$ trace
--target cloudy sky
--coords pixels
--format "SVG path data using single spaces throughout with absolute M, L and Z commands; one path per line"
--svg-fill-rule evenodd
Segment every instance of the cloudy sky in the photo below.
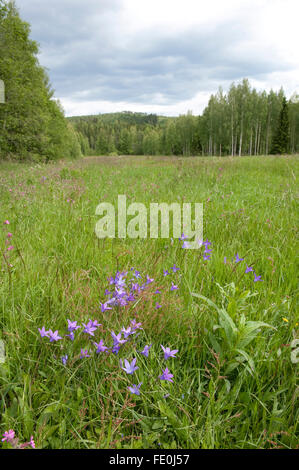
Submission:
M 199 115 L 207 104 L 211 93 L 215 93 L 220 85 L 227 91 L 230 84 L 248 78 L 251 84 L 259 90 L 278 90 L 282 85 L 288 98 L 297 90 L 299 94 L 299 61 L 298 32 L 299 0 L 52 0 L 48 2 L 38 0 L 16 0 L 22 19 L 31 23 L 31 37 L 40 44 L 39 62 L 48 69 L 51 83 L 68 116 L 132 110 L 173 116 L 191 111 Z

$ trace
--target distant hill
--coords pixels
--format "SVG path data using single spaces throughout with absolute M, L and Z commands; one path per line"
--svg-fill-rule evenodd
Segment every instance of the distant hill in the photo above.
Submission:
M 155 114 L 150 114 L 138 112 L 122 111 L 124 112 L 108 113 L 95 115 L 77 116 L 72 116 L 67 118 L 70 122 L 77 123 L 81 121 L 94 122 L 100 119 L 103 123 L 111 125 L 117 121 L 125 124 L 132 125 L 151 125 L 156 126 L 158 123 L 160 117 Z
M 169 155 L 260 155 L 294 153 L 299 152 L 299 95 L 295 94 L 287 101 L 282 87 L 278 92 L 258 91 L 250 85 L 248 79 L 244 79 L 238 84 L 232 83 L 226 95 L 220 87 L 216 95 L 211 95 L 208 105 L 200 116 L 193 116 L 191 112 L 177 117 L 167 117 L 154 114 L 138 113 L 127 111 L 87 116 L 76 116 L 68 118 L 79 135 L 82 153 L 94 155 L 112 154 Z M 85 149 L 86 139 L 89 147 Z

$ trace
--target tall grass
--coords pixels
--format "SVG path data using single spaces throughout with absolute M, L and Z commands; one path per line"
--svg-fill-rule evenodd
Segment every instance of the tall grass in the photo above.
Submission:
M 281 157 L 223 158 L 167 158 L 163 157 L 93 158 L 47 166 L 7 164 L 0 165 L 0 241 L 2 249 L 0 288 L 0 337 L 5 344 L 6 361 L 0 364 L 0 432 L 14 429 L 20 441 L 27 441 L 33 434 L 37 448 L 293 448 L 298 447 L 298 364 L 291 360 L 291 344 L 298 334 L 298 157 Z M 97 239 L 94 229 L 98 218 L 94 212 L 99 202 L 111 202 L 116 205 L 118 194 L 126 194 L 128 202 L 142 202 L 148 207 L 151 202 L 202 202 L 204 206 L 204 238 L 212 243 L 211 260 L 203 260 L 203 250 L 183 250 L 179 240 Z M 105 289 L 111 288 L 107 279 L 118 271 L 132 273 L 131 267 L 141 272 L 143 283 L 148 275 L 155 280 L 128 305 L 101 312 L 100 303 L 105 301 Z M 57 330 L 61 336 L 67 333 L 67 318 L 81 325 L 95 319 L 101 324 L 93 339 L 81 331 L 73 342 L 68 338 L 51 343 L 39 334 L 38 328 Z M 95 353 L 94 340 L 112 346 L 111 331 L 118 333 L 135 318 L 143 327 L 115 354 Z M 122 371 L 119 360 L 135 358 L 139 369 L 131 376 Z M 161 345 L 179 350 L 175 357 L 165 361 Z M 158 379 L 167 365 L 173 377 L 173 383 Z M 130 393 L 128 386 L 142 382 L 139 396 Z M 247 265 L 263 280 L 254 283 L 254 272 L 244 273 Z M 88 349 L 91 357 L 80 359 L 80 349 Z M 151 345 L 149 356 L 141 355 L 144 345 Z M 170 269 L 175 263 L 181 269 L 175 273 Z M 179 287 L 176 291 L 169 290 L 173 281 Z M 64 366 L 61 357 L 67 354 L 69 359 Z M 236 253 L 245 260 L 236 263 Z

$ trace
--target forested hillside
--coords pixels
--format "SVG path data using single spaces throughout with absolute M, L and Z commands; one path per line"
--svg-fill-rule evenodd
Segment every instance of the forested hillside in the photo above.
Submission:
M 232 84 L 227 94 L 220 88 L 216 94 L 211 96 L 208 105 L 204 110 L 201 116 L 193 116 L 191 112 L 174 118 L 127 112 L 93 116 L 71 117 L 70 121 L 87 139 L 82 149 L 83 153 L 100 155 L 107 154 L 187 155 L 250 155 L 292 153 L 299 151 L 299 96 L 295 94 L 287 101 L 282 87 L 279 92 L 259 92 L 251 86 L 248 80 L 244 79 L 239 85 Z
M 54 98 L 47 74 L 40 65 L 37 58 L 38 50 L 38 44 L 30 39 L 30 26 L 20 18 L 19 14 L 14 2 L 7 2 L 0 0 L 0 79 L 4 81 L 5 87 L 5 103 L 0 104 L 0 159 L 10 158 L 21 160 L 47 161 L 64 157 L 74 158 L 81 155 L 79 137 L 71 125 L 65 118 L 62 108 Z

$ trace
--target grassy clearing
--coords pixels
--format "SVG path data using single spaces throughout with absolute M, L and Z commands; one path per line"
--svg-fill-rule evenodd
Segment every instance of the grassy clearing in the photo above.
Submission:
M 28 441 L 32 434 L 38 448 L 298 448 L 298 364 L 291 361 L 291 343 L 298 335 L 298 175 L 299 157 L 293 157 L 225 158 L 113 157 L 87 158 L 78 162 L 44 166 L 5 164 L 0 165 L 1 276 L 0 335 L 5 344 L 6 360 L 0 364 L 0 432 L 14 429 L 21 442 Z M 183 250 L 179 240 L 98 240 L 93 230 L 99 217 L 95 215 L 96 205 L 105 201 L 116 204 L 118 194 L 126 194 L 128 202 L 204 202 L 204 239 L 211 240 L 211 260 L 203 260 L 203 250 Z M 101 312 L 99 305 L 105 298 L 105 290 L 110 288 L 107 278 L 119 271 L 133 274 L 132 267 L 140 272 L 144 283 L 147 275 L 155 280 L 128 305 Z M 61 336 L 67 334 L 67 319 L 85 324 L 91 319 L 103 324 L 95 332 L 94 338 L 78 330 L 74 342 L 67 338 L 54 342 L 40 336 L 38 328 L 57 330 Z M 111 329 L 118 335 L 122 327 L 128 327 L 134 318 L 143 326 L 116 354 L 96 353 L 93 340 L 112 347 Z M 139 369 L 129 376 L 121 369 L 119 361 L 135 357 Z M 160 344 L 178 350 L 176 357 L 165 361 Z M 158 379 L 167 365 L 173 377 L 173 383 Z M 142 382 L 139 396 L 131 394 L 127 387 Z M 253 272 L 245 273 L 248 264 L 263 281 L 255 282 Z M 145 345 L 151 345 L 149 357 L 140 354 Z M 87 349 L 91 357 L 80 359 L 81 349 Z M 177 273 L 169 269 L 175 264 L 181 269 Z M 236 264 L 235 253 L 245 259 Z M 60 358 L 68 354 L 66 365 Z M 171 274 L 164 277 L 163 270 L 169 270 Z M 171 292 L 172 282 L 179 287 Z

